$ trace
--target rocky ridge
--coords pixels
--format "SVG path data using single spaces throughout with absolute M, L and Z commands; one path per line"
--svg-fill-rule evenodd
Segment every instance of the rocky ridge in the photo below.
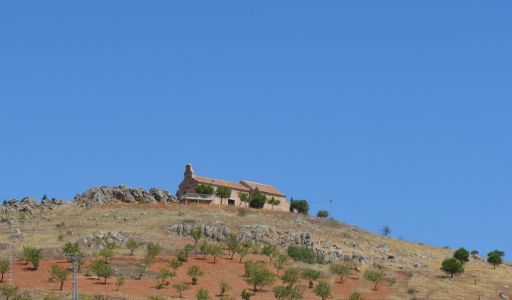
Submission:
M 10 220 L 14 215 L 22 213 L 26 219 L 38 212 L 45 210 L 52 210 L 58 207 L 63 205 L 65 201 L 55 198 L 49 199 L 45 197 L 40 203 L 35 199 L 31 197 L 26 197 L 21 200 L 13 199 L 4 201 L 0 208 L 0 220 L 3 222 Z
M 92 207 L 119 202 L 128 203 L 148 203 L 171 202 L 177 201 L 177 198 L 166 190 L 154 188 L 147 190 L 140 188 L 133 188 L 123 185 L 113 187 L 103 186 L 91 188 L 80 195 L 75 196 L 74 203 L 80 207 Z

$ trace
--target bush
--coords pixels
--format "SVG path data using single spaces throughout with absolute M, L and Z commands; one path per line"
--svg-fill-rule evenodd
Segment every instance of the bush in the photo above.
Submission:
M 461 247 L 454 252 L 453 257 L 457 259 L 463 264 L 469 261 L 469 253 L 465 248 Z
M 157 289 L 161 289 L 169 285 L 170 283 L 168 280 L 169 278 L 173 276 L 173 275 L 169 270 L 165 269 L 160 269 L 156 277 L 157 283 L 156 287 Z
M 126 243 L 126 248 L 130 250 L 130 256 L 132 256 L 134 255 L 134 251 L 136 250 L 143 245 L 143 242 L 132 238 L 130 238 Z
M 195 190 L 197 194 L 212 195 L 214 192 L 214 188 L 211 186 L 203 184 L 199 184 L 201 185 L 197 185 L 194 189 Z
M 341 263 L 333 263 L 335 264 L 331 264 L 329 268 L 331 273 L 340 276 L 340 283 L 343 283 L 343 278 L 350 275 L 350 269 L 348 265 Z
M 316 253 L 312 250 L 308 248 L 299 246 L 292 245 L 288 247 L 287 252 L 288 256 L 289 256 L 296 261 L 300 261 L 305 262 L 311 264 L 316 263 L 318 260 Z
M 27 263 L 32 263 L 33 269 L 33 270 L 37 270 L 39 266 L 41 258 L 42 258 L 42 249 L 40 249 L 28 246 L 24 246 L 23 249 L 23 258 L 26 262 Z
M 309 211 L 309 206 L 307 200 L 291 200 L 290 205 L 290 211 L 293 212 L 296 210 L 299 213 L 307 215 Z
M 498 264 L 499 266 L 502 262 L 502 256 L 506 255 L 505 254 L 503 251 L 495 250 L 496 251 L 489 252 L 488 255 L 487 262 L 493 265 L 494 270 Z
M 203 274 L 203 273 L 198 266 L 191 266 L 188 270 L 187 275 L 191 277 L 191 280 L 193 285 L 197 284 L 197 277 L 202 276 Z
M 1 275 L 0 279 L 0 283 L 3 282 L 4 276 L 5 273 L 9 271 L 10 265 L 9 260 L 7 259 L 0 259 L 0 273 Z
M 350 293 L 349 300 L 363 300 L 363 298 L 361 294 L 356 292 L 355 292 L 351 294 Z
M 263 208 L 265 203 L 267 202 L 267 198 L 266 195 L 263 194 L 256 188 L 254 192 L 250 196 L 250 201 L 249 203 L 250 207 L 255 208 Z
M 328 211 L 324 210 L 321 210 L 317 212 L 317 217 L 322 218 L 327 218 L 329 215 Z
M 225 281 L 221 281 L 219 285 L 219 294 L 222 296 L 224 296 L 225 292 L 229 290 L 230 288 L 231 290 L 231 286 Z
M 366 269 L 363 274 L 363 277 L 365 280 L 372 281 L 370 282 L 374 283 L 374 290 L 377 290 L 378 286 L 378 284 L 384 280 L 384 275 L 381 271 L 369 269 Z
M 321 281 L 323 282 L 319 282 L 319 283 L 314 290 L 315 294 L 321 298 L 323 300 L 324 300 L 331 296 L 331 291 L 330 287 L 328 283 Z
M 262 264 L 250 264 L 248 268 L 246 268 L 246 273 L 247 277 L 246 279 L 247 283 L 253 286 L 253 292 L 255 293 L 264 286 L 268 285 L 272 285 L 275 279 L 274 274 L 266 268 L 266 266 Z
M 204 288 L 200 288 L 197 292 L 196 295 L 196 299 L 199 300 L 209 300 L 210 298 L 208 292 L 208 290 Z

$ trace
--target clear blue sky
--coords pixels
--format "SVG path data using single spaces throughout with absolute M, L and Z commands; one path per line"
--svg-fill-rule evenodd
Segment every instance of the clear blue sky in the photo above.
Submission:
M 388 223 L 394 236 L 441 246 L 476 248 L 483 252 L 497 248 L 512 253 L 511 217 L 512 201 L 512 31 L 511 2 L 505 1 L 150 1 L 87 1 L 82 3 L 66 1 L 1 2 L 0 12 L 0 200 L 43 195 L 68 199 L 92 186 L 125 184 L 145 188 L 155 186 L 175 191 L 183 175 L 185 163 L 192 162 L 198 174 L 232 180 L 249 179 L 273 184 L 291 196 L 310 200 L 312 213 L 329 207 L 329 199 L 333 199 L 335 218 L 375 232 Z

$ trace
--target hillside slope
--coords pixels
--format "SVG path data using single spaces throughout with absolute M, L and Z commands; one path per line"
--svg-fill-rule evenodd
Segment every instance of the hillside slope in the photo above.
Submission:
M 359 291 L 368 299 L 503 299 L 510 294 L 509 287 L 512 270 L 510 266 L 502 265 L 495 269 L 481 260 L 473 259 L 465 266 L 465 273 L 452 279 L 440 270 L 441 261 L 452 254 L 452 250 L 437 248 L 375 235 L 361 229 L 329 219 L 322 219 L 284 212 L 244 209 L 241 213 L 239 207 L 208 207 L 179 205 L 172 201 L 139 201 L 135 200 L 130 203 L 119 201 L 101 201 L 101 205 L 83 205 L 84 201 L 72 202 L 58 202 L 33 209 L 4 210 L 3 220 L 12 219 L 17 220 L 9 233 L 0 236 L 0 256 L 8 255 L 7 246 L 10 240 L 14 240 L 15 253 L 19 256 L 23 246 L 30 245 L 43 248 L 45 262 L 41 265 L 48 266 L 49 261 L 62 261 L 64 257 L 61 250 L 65 241 L 78 241 L 89 257 L 96 251 L 91 245 L 95 235 L 110 236 L 122 245 L 129 237 L 160 243 L 164 249 L 160 262 L 164 261 L 184 245 L 191 242 L 189 235 L 190 229 L 195 226 L 202 227 L 208 239 L 221 241 L 227 232 L 238 233 L 241 238 L 276 244 L 284 248 L 289 245 L 302 245 L 313 249 L 330 261 L 349 260 L 357 264 L 357 269 L 345 285 L 335 283 L 335 278 L 331 278 L 326 264 L 315 266 L 334 284 L 333 299 L 347 299 L 349 292 Z M 46 290 L 41 280 L 47 280 L 47 273 L 44 268 L 39 272 L 26 272 L 19 262 L 14 273 L 15 285 L 34 290 Z M 223 259 L 221 268 L 198 261 L 205 269 L 205 282 L 218 280 L 221 273 L 227 276 L 241 271 L 240 266 Z M 155 290 L 149 282 L 159 269 L 152 269 L 147 282 L 132 290 L 127 288 L 124 298 L 143 299 L 150 291 L 156 295 L 173 295 L 172 288 L 163 291 Z M 369 267 L 377 267 L 385 271 L 386 281 L 380 291 L 371 291 L 371 285 L 360 279 L 362 270 Z M 119 248 L 116 266 L 130 278 L 130 267 L 139 256 L 127 257 L 127 251 Z M 103 286 L 96 284 L 91 286 L 96 292 L 120 296 L 110 287 L 107 291 Z M 245 288 L 242 277 L 229 277 L 235 290 Z M 265 293 L 260 293 L 251 299 L 274 299 L 270 290 Z M 306 299 L 317 299 L 308 290 Z M 8 232 L 7 222 L 3 222 L 3 232 Z M 253 256 L 254 260 L 265 260 L 264 256 Z M 212 283 L 213 289 L 217 291 L 217 285 Z M 189 297 L 193 297 L 193 292 L 188 292 Z

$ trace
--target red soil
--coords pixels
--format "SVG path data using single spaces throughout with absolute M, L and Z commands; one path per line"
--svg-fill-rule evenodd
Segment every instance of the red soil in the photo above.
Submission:
M 225 257 L 217 258 L 217 262 L 213 264 L 213 260 L 210 256 L 206 261 L 201 257 L 190 256 L 188 261 L 177 272 L 177 276 L 170 279 L 171 285 L 175 283 L 182 283 L 189 284 L 191 288 L 183 292 L 183 298 L 188 299 L 195 299 L 195 294 L 198 288 L 203 287 L 208 288 L 211 297 L 218 294 L 219 284 L 222 280 L 227 281 L 232 288 L 226 293 L 240 299 L 241 290 L 252 288 L 245 281 L 243 275 L 244 271 L 243 264 L 238 263 L 237 256 L 233 261 Z M 164 296 L 170 298 L 178 297 L 178 293 L 170 286 L 160 289 L 155 289 L 156 279 L 146 279 L 136 280 L 127 278 L 125 285 L 121 287 L 120 291 L 116 291 L 115 278 L 108 278 L 107 284 L 103 284 L 103 280 L 99 280 L 94 276 L 89 278 L 80 273 L 78 279 L 80 293 L 93 294 L 100 294 L 133 299 L 146 299 L 150 296 Z M 71 264 L 61 260 L 47 260 L 41 262 L 39 270 L 35 271 L 30 270 L 30 266 L 18 261 L 14 267 L 14 285 L 24 289 L 44 290 L 53 293 L 59 293 L 59 282 L 48 282 L 48 269 L 51 264 L 59 264 L 70 268 Z M 380 285 L 378 291 L 372 291 L 373 285 L 366 281 L 352 278 L 344 280 L 344 284 L 338 283 L 339 279 L 332 276 L 325 279 L 331 284 L 333 299 L 347 299 L 350 293 L 356 291 L 361 292 L 366 300 L 381 300 L 386 298 L 390 291 L 387 285 Z M 112 259 L 111 263 L 114 267 L 133 265 L 142 260 L 142 257 L 130 256 L 120 256 Z M 190 277 L 186 275 L 187 269 L 193 265 L 198 265 L 205 274 L 198 279 L 198 285 L 190 284 Z M 270 287 L 266 287 L 263 291 L 259 291 L 252 299 L 257 300 L 270 300 L 275 298 Z M 150 267 L 150 271 L 155 272 L 162 268 L 168 268 L 167 262 L 171 257 L 162 257 Z M 320 299 L 312 292 L 312 289 L 305 289 L 304 299 Z M 64 285 L 64 293 L 71 293 L 71 275 Z M 254 261 L 266 261 L 266 257 L 256 256 L 249 256 Z M 83 269 L 92 261 L 88 260 Z M 276 285 L 281 284 L 280 280 L 276 280 Z M 302 285 L 307 286 L 307 282 L 302 282 Z

